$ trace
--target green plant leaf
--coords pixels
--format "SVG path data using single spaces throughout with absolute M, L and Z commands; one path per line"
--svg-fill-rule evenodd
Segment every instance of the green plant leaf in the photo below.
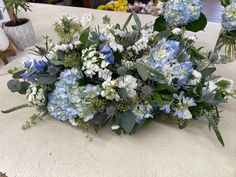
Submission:
M 136 66 L 138 73 L 143 80 L 146 81 L 149 77 L 149 73 L 145 67 L 145 66 L 139 63 L 137 63 Z
M 85 29 L 81 34 L 80 37 L 80 41 L 84 44 L 86 44 L 88 41 L 89 33 L 89 29 Z
M 154 31 L 158 31 L 159 32 L 167 30 L 166 29 L 166 22 L 163 16 L 158 17 L 155 21 L 154 27 Z
M 28 82 L 24 81 L 25 82 L 21 82 L 22 87 L 20 91 L 18 92 L 21 94 L 25 95 L 26 94 L 28 89 L 30 85 Z
M 210 67 L 212 68 L 206 68 L 201 71 L 202 77 L 206 78 L 207 77 L 212 75 L 216 70 L 216 68 L 214 67 Z
M 225 147 L 224 141 L 220 132 L 218 128 L 217 124 L 214 119 L 210 119 L 211 121 L 211 125 L 216 135 L 218 140 L 219 140 L 223 147 L 224 145 Z
M 18 92 L 22 89 L 22 85 L 20 81 L 16 79 L 12 79 L 8 81 L 7 85 L 9 89 L 13 92 Z
M 178 123 L 180 129 L 184 129 L 187 125 L 187 124 L 186 120 L 182 119 L 180 119 L 179 118 Z
M 132 18 L 133 14 L 131 13 L 128 18 L 123 27 L 122 26 L 122 30 L 125 30 L 130 22 L 130 21 Z
M 134 128 L 136 123 L 136 116 L 130 111 L 123 113 L 119 115 L 118 114 L 118 118 L 120 121 L 120 125 L 124 130 L 125 132 L 130 134 Z
M 186 28 L 188 31 L 197 32 L 205 29 L 205 28 L 207 24 L 207 20 L 206 16 L 202 13 L 201 12 L 200 17 L 198 20 L 188 23 L 188 26 L 187 24 Z
M 157 93 L 156 93 L 152 95 L 153 99 L 157 101 L 160 105 L 161 106 L 163 106 L 163 101 L 161 95 Z
M 118 89 L 118 93 L 121 98 L 125 100 L 128 99 L 128 93 L 126 89 L 124 88 L 120 88 L 122 89 Z
M 36 83 L 40 85 L 51 85 L 55 83 L 57 79 L 56 77 L 41 77 L 37 79 Z
M 142 27 L 141 21 L 140 20 L 136 12 L 132 12 L 133 16 L 137 26 L 137 29 L 140 31 Z

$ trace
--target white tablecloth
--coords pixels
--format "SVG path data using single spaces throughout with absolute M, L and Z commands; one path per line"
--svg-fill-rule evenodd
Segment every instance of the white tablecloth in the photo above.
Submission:
M 21 126 L 27 118 L 31 116 L 34 111 L 33 109 L 27 109 L 5 115 L 0 113 L 0 172 L 7 172 L 8 177 L 236 177 L 236 116 L 235 105 L 236 101 L 232 101 L 228 104 L 222 105 L 220 109 L 223 110 L 221 122 L 219 127 L 225 140 L 226 147 L 222 147 L 215 137 L 214 132 L 209 133 L 207 123 L 203 121 L 198 122 L 193 120 L 187 128 L 179 131 L 178 126 L 170 122 L 165 122 L 157 121 L 141 130 L 134 135 L 130 136 L 126 135 L 118 136 L 112 133 L 109 126 L 96 135 L 92 130 L 93 141 L 91 142 L 85 137 L 86 133 L 79 129 L 74 128 L 68 124 L 49 118 L 28 130 L 22 130 Z M 94 15 L 94 25 L 102 24 L 102 17 L 106 14 L 111 17 L 112 21 L 122 23 L 126 20 L 128 14 L 116 12 L 109 12 L 78 8 L 44 5 L 38 5 L 34 4 L 32 8 L 32 12 L 24 13 L 20 13 L 22 17 L 31 18 L 36 34 L 37 43 L 42 43 L 42 35 L 47 34 L 55 39 L 55 35 L 52 30 L 52 24 L 60 18 L 62 14 L 75 15 L 79 17 L 85 13 L 90 13 Z M 8 108 L 19 104 L 26 103 L 25 97 L 13 94 L 8 91 L 6 84 L 10 76 L 6 71 L 13 66 L 18 66 L 21 62 L 20 57 L 24 56 L 27 52 L 18 54 L 19 58 L 0 70 L 0 109 Z M 213 47 L 220 28 L 218 24 L 209 23 L 205 32 L 199 33 L 198 45 L 207 47 L 209 50 Z M 230 64 L 218 66 L 218 73 L 231 78 L 236 82 L 236 62 Z M 153 20 L 153 16 L 143 15 L 141 17 L 143 23 Z

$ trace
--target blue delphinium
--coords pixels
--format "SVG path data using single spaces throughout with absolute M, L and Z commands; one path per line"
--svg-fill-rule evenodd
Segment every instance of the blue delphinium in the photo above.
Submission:
M 190 22 L 198 20 L 200 16 L 203 5 L 201 0 L 168 0 L 164 8 L 164 17 L 166 21 L 170 26 L 175 27 L 181 26 L 185 26 Z
M 230 4 L 225 8 L 223 13 L 222 16 L 222 25 L 225 30 L 229 31 L 236 30 L 236 1 L 232 1 L 231 4 Z
M 108 62 L 112 65 L 115 64 L 115 58 L 113 54 L 113 50 L 110 48 L 108 44 L 106 44 L 102 49 L 100 52 L 105 55 L 105 56 L 104 60 Z
M 72 103 L 70 99 L 71 93 L 72 88 L 76 85 L 78 80 L 82 78 L 83 78 L 83 73 L 77 68 L 71 68 L 73 69 L 68 69 L 61 73 L 59 80 L 55 85 L 55 89 L 53 91 L 49 96 L 49 100 L 48 105 L 47 107 L 50 114 L 54 117 L 58 119 L 63 121 L 75 118 L 79 113 L 79 109 L 77 109 L 75 105 Z
M 23 79 L 28 80 L 26 81 L 32 82 L 32 83 L 36 81 L 35 75 L 36 75 L 44 71 L 47 66 L 48 63 L 42 60 L 34 60 L 32 61 L 28 61 L 23 64 L 25 64 L 25 68 L 28 70 L 21 75 Z

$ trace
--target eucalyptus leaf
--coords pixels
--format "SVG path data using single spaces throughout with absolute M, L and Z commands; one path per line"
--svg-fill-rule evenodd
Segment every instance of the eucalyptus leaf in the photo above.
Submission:
M 51 85 L 55 83 L 57 79 L 56 77 L 39 77 L 36 82 L 37 84 L 42 85 Z
M 18 92 L 22 89 L 22 85 L 20 81 L 16 79 L 12 79 L 8 81 L 7 85 L 10 91 L 11 90 L 13 92 Z
M 122 89 L 118 89 L 118 93 L 121 98 L 125 100 L 128 99 L 128 93 L 126 89 L 124 88 L 120 88 Z
M 148 78 L 149 77 L 149 73 L 145 67 L 145 66 L 139 63 L 137 63 L 136 66 L 138 73 L 143 80 L 146 81 Z
M 125 132 L 130 134 L 134 128 L 136 123 L 136 116 L 130 111 L 122 113 L 119 115 L 118 116 L 118 117 L 120 121 L 120 125 L 124 130 Z
M 136 12 L 132 12 L 133 16 L 137 26 L 137 29 L 140 31 L 142 27 L 142 25 L 140 19 L 137 14 Z
M 214 67 L 210 67 L 212 68 L 206 68 L 201 71 L 202 76 L 205 78 L 212 75 L 216 70 L 216 68 Z
M 130 22 L 131 18 L 132 18 L 133 14 L 131 13 L 128 18 L 123 27 L 122 26 L 122 30 L 125 30 Z

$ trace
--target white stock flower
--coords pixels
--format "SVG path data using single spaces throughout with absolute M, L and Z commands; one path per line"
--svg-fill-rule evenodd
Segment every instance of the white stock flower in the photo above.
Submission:
M 136 96 L 136 93 L 135 88 L 136 90 L 138 86 L 137 81 L 138 80 L 134 77 L 130 75 L 125 75 L 127 76 L 121 76 L 117 79 L 118 85 L 119 88 L 123 88 L 126 89 L 127 92 L 129 97 L 132 98 Z
M 172 31 L 172 33 L 176 35 L 180 35 L 182 33 L 182 29 L 178 28 L 174 28 Z
M 187 38 L 190 40 L 194 42 L 197 40 L 197 36 L 195 35 L 191 35 Z

